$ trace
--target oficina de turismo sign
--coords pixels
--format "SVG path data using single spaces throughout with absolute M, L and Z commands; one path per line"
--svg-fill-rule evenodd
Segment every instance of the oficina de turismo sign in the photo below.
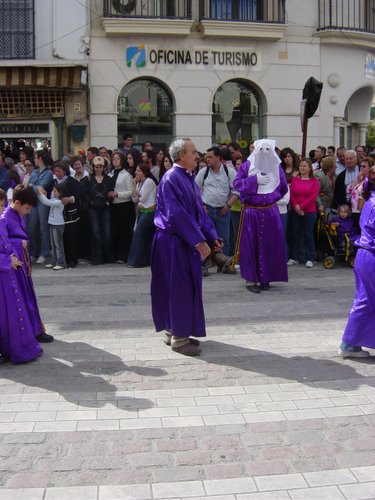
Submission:
M 254 67 L 258 66 L 258 56 L 256 52 L 242 51 L 209 50 L 171 49 L 159 49 L 149 48 L 148 51 L 143 44 L 138 46 L 128 46 L 126 50 L 126 65 L 130 68 L 144 68 L 147 64 L 158 65 L 185 65 L 206 66 L 210 65 L 217 66 Z

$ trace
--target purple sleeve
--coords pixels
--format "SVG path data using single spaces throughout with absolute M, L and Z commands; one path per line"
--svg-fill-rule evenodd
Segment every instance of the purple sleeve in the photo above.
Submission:
M 8 255 L 4 253 L 0 253 L 0 272 L 7 272 L 11 271 L 11 260 L 10 255 Z
M 248 171 L 250 164 L 247 160 L 241 166 L 233 182 L 233 186 L 236 191 L 240 193 L 242 197 L 250 196 L 257 194 L 258 185 L 256 176 L 248 176 Z

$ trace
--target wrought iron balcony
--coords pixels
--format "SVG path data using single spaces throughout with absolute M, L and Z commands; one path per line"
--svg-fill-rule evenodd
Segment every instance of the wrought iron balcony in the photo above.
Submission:
M 168 19 L 172 18 L 183 19 L 191 19 L 191 0 L 131 0 L 127 1 L 121 0 L 104 0 L 104 18 L 155 18 Z
M 264 23 L 276 23 L 285 24 L 285 0 L 200 0 L 200 21 L 208 20 L 219 21 L 243 22 Z
M 319 0 L 319 31 L 335 30 L 342 31 L 354 31 L 371 33 L 375 33 L 375 2 L 372 0 Z

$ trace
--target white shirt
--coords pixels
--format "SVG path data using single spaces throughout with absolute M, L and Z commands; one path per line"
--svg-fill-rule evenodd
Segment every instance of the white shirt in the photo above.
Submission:
M 39 199 L 41 202 L 43 204 L 50 207 L 49 215 L 48 220 L 48 224 L 53 225 L 64 225 L 64 219 L 63 215 L 64 205 L 60 199 L 53 198 L 49 199 L 43 194 L 39 194 Z
M 133 198 L 133 202 L 137 202 L 137 200 L 139 204 L 146 209 L 152 207 L 156 206 L 156 185 L 154 181 L 150 178 L 146 178 L 144 182 L 138 182 L 136 186 L 136 190 L 139 196 L 137 198 Z
M 206 168 L 204 167 L 200 169 L 195 179 L 195 181 L 201 189 L 203 203 L 214 208 L 220 208 L 226 205 L 231 195 L 238 194 L 233 188 L 233 182 L 236 176 L 236 170 L 232 167 L 228 166 L 228 176 L 226 173 L 223 165 L 221 164 L 218 172 L 216 173 L 208 166 L 208 174 L 205 180 Z
M 118 197 L 113 199 L 113 204 L 117 204 L 126 202 L 131 201 L 132 181 L 133 179 L 131 175 L 127 170 L 124 169 L 119 172 L 115 185 L 114 190 L 118 193 Z M 107 175 L 113 177 L 115 171 L 113 171 Z

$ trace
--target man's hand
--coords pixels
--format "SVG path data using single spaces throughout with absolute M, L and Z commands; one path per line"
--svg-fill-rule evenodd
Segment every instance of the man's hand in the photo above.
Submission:
M 221 216 L 225 216 L 228 212 L 229 210 L 230 212 L 230 207 L 228 205 L 224 205 L 220 211 L 217 213 Z
M 204 241 L 203 241 L 197 245 L 196 246 L 195 248 L 197 249 L 201 256 L 201 259 L 204 260 L 211 254 L 211 249 L 208 244 Z
M 22 266 L 22 262 L 16 256 L 12 254 L 11 257 L 11 266 L 13 270 L 16 270 L 17 268 Z
M 220 239 L 218 239 L 214 241 L 213 246 L 215 252 L 220 252 L 222 249 L 224 245 L 222 240 Z

